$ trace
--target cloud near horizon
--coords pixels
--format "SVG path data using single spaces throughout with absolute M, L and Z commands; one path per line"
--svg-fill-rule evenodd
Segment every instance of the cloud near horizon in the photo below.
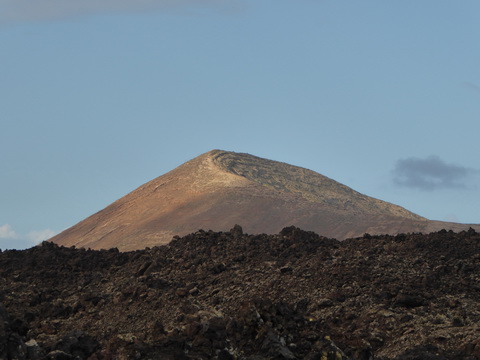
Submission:
M 4 225 L 0 226 L 0 249 L 22 249 L 29 248 L 49 239 L 59 232 L 50 229 L 38 230 L 31 231 L 24 236 L 17 233 L 8 223 Z
M 18 237 L 18 235 L 9 224 L 5 224 L 5 225 L 0 226 L 0 239 L 14 239 Z
M 55 231 L 50 229 L 46 229 L 42 230 L 32 231 L 27 234 L 27 239 L 31 241 L 35 244 L 39 244 L 43 241 L 47 240 L 59 233 Z
M 412 157 L 398 160 L 393 171 L 393 180 L 396 185 L 428 191 L 439 189 L 463 189 L 468 188 L 468 181 L 470 177 L 479 171 L 474 169 L 458 165 L 445 163 L 439 156 L 432 155 L 424 159 L 415 157 Z
M 21 22 L 55 20 L 78 16 L 102 13 L 119 13 L 144 12 L 161 10 L 176 9 L 188 6 L 191 7 L 207 7 L 230 10 L 236 8 L 241 3 L 237 0 L 80 0 L 0 0 L 0 24 L 5 24 Z

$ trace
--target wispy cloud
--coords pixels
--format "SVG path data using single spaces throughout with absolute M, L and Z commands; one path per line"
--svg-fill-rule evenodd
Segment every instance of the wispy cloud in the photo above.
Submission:
M 18 235 L 9 224 L 5 224 L 5 225 L 0 226 L 0 239 L 14 239 L 18 237 Z
M 412 157 L 398 160 L 393 171 L 393 180 L 395 184 L 406 187 L 415 188 L 428 191 L 444 188 L 467 188 L 468 181 L 471 176 L 479 171 L 459 165 L 447 163 L 437 156 L 433 155 L 423 159 L 422 158 Z
M 461 85 L 463 85 L 463 87 L 471 91 L 473 91 L 479 93 L 480 93 L 480 86 L 477 85 L 471 82 L 465 82 Z
M 31 231 L 25 235 L 17 233 L 8 223 L 4 225 L 0 226 L 0 249 L 22 249 L 29 248 L 40 243 L 41 242 L 49 239 L 59 232 L 49 229 Z
M 33 21 L 39 21 L 61 19 L 76 16 L 101 13 L 124 12 L 144 12 L 162 10 L 175 9 L 187 7 L 209 7 L 230 10 L 237 8 L 241 2 L 238 0 L 0 0 L 0 24 Z
M 49 239 L 57 234 L 57 232 L 53 230 L 49 229 L 44 229 L 46 230 L 40 230 L 32 231 L 27 234 L 27 239 L 36 244 Z

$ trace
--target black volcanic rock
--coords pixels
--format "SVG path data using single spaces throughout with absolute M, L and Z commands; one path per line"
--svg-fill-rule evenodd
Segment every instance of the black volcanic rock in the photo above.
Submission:
M 7 359 L 289 359 L 436 359 L 480 359 L 480 342 L 478 337 L 480 286 L 480 235 L 473 230 L 456 233 L 445 231 L 428 234 L 402 234 L 395 236 L 367 236 L 341 242 L 293 227 L 284 228 L 278 235 L 248 235 L 238 227 L 230 232 L 200 231 L 172 241 L 169 245 L 131 252 L 120 252 L 115 249 L 97 251 L 62 247 L 49 243 L 23 251 L 5 251 L 0 254 L 0 321 L 0 359 Z

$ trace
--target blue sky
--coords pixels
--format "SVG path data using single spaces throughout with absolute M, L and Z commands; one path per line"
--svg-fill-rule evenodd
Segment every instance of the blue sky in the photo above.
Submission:
M 476 0 L 452 1 L 434 0 L 417 1 L 259 0 L 84 0 L 0 0 L 0 248 L 26 248 L 80 221 L 144 183 L 205 152 L 215 148 L 248 153 L 312 169 L 368 195 L 398 204 L 429 219 L 480 223 L 480 172 L 478 142 L 480 131 L 480 2 Z

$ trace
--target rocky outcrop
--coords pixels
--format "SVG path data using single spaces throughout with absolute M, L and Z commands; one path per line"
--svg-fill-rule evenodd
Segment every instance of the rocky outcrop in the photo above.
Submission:
M 26 359 L 27 353 L 27 347 L 23 341 L 22 332 L 22 322 L 11 318 L 3 305 L 0 302 L 0 359 Z
M 374 236 L 366 234 L 362 237 L 341 242 L 293 227 L 284 228 L 278 235 L 249 235 L 238 225 L 228 232 L 199 231 L 174 240 L 168 245 L 131 252 L 120 252 L 115 249 L 98 251 L 63 247 L 47 242 L 29 250 L 0 252 L 0 315 L 0 358 L 5 359 L 262 359 L 371 359 L 396 360 L 419 359 L 480 359 L 480 344 L 478 337 L 480 286 L 480 234 L 472 230 L 456 233 L 446 230 L 426 235 L 415 233 L 392 236 Z

